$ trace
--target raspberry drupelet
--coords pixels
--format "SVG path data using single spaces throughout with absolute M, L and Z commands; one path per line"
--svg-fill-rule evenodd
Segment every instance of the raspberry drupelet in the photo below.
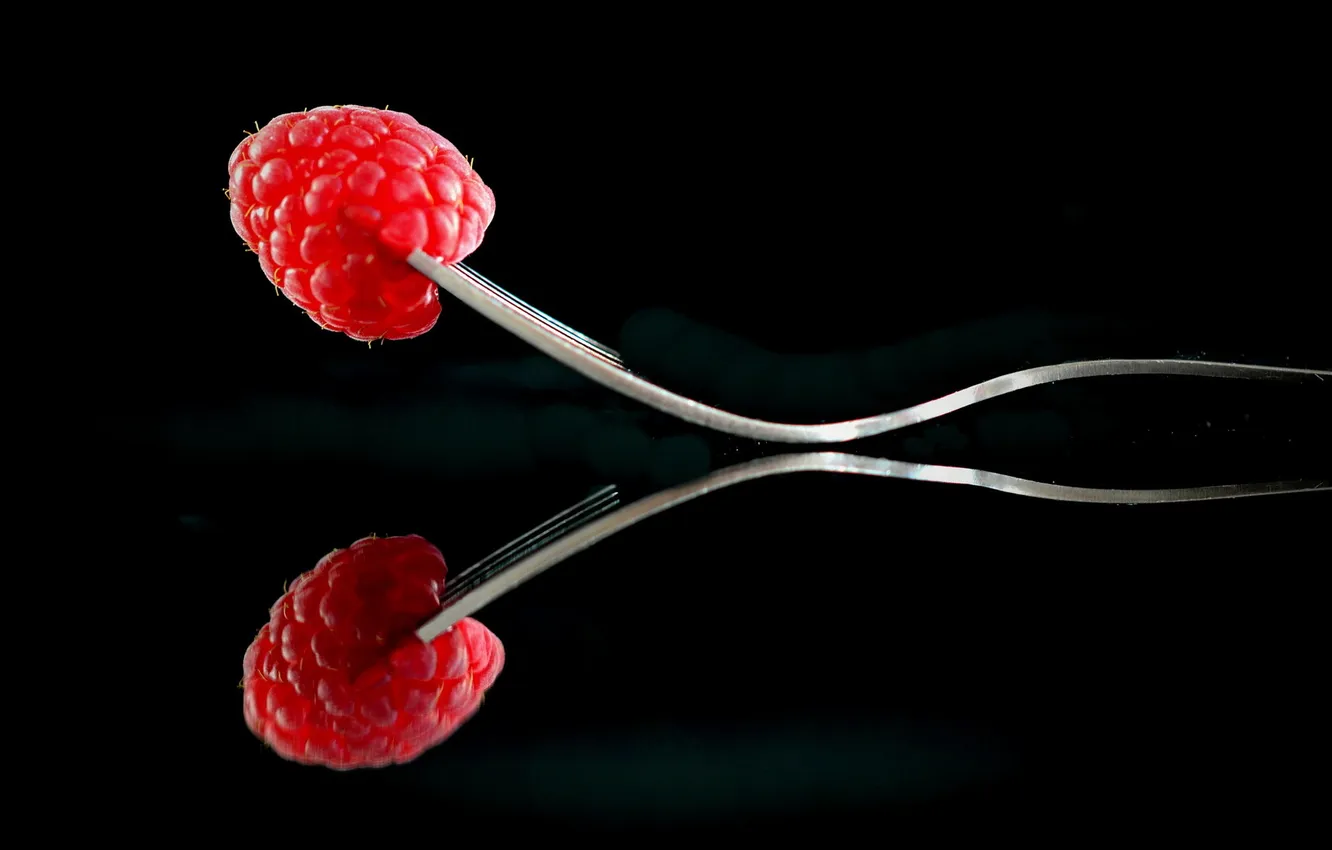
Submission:
M 413 631 L 439 609 L 447 569 L 439 550 L 422 538 L 415 536 L 364 539 L 324 557 L 315 568 L 299 577 L 271 609 L 271 617 L 246 652 L 243 666 L 244 718 L 251 731 L 287 760 L 344 770 L 409 762 L 451 734 L 476 711 L 504 664 L 504 648 L 495 635 L 471 617 L 426 644 Z
M 441 309 L 435 285 L 404 262 L 408 254 L 419 249 L 446 264 L 458 263 L 477 248 L 495 212 L 494 194 L 452 143 L 404 113 L 344 105 L 282 115 L 240 143 L 230 157 L 228 190 L 233 227 L 253 252 L 270 281 L 321 326 L 362 341 L 410 339 L 431 329 Z

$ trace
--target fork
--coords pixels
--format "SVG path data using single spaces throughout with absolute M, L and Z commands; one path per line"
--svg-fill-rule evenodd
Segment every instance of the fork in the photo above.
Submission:
M 668 488 L 621 507 L 622 495 L 617 486 L 607 486 L 537 526 L 465 570 L 446 584 L 441 611 L 417 630 L 416 635 L 426 642 L 530 579 L 592 545 L 647 518 L 704 495 L 737 484 L 771 476 L 801 472 L 828 472 L 975 486 L 1023 496 L 1055 501 L 1126 505 L 1161 504 L 1332 490 L 1332 481 L 1309 480 L 1167 489 L 1112 489 L 1079 487 L 1040 482 L 985 470 L 907 462 L 835 452 L 809 452 L 774 455 L 723 468 L 691 482 Z
M 937 418 L 974 404 L 1026 388 L 1078 378 L 1135 375 L 1164 375 L 1304 382 L 1332 379 L 1332 371 L 1180 359 L 1105 359 L 1078 361 L 1031 368 L 1005 374 L 926 402 L 884 414 L 844 421 L 813 424 L 778 423 L 742 416 L 675 393 L 630 371 L 615 351 L 529 305 L 463 264 L 444 265 L 418 249 L 408 256 L 408 263 L 438 286 L 491 321 L 566 366 L 616 392 L 682 420 L 720 432 L 751 439 L 787 443 L 843 443 L 896 430 Z

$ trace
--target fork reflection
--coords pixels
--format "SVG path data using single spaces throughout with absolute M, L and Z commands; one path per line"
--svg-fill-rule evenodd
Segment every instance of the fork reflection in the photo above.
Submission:
M 1106 505 L 1132 505 L 1192 502 L 1332 490 L 1332 481 L 1308 480 L 1159 489 L 1121 489 L 1080 487 L 1041 482 L 985 470 L 901 461 L 834 452 L 810 452 L 771 456 L 727 467 L 688 483 L 662 490 L 608 514 L 610 508 L 618 505 L 618 494 L 610 487 L 597 492 L 516 540 L 540 539 L 544 545 L 510 545 L 465 571 L 466 580 L 454 589 L 446 589 L 442 611 L 416 631 L 419 638 L 428 641 L 530 579 L 592 545 L 647 518 L 711 492 L 756 479 L 797 472 L 827 472 L 974 486 L 1032 498 Z

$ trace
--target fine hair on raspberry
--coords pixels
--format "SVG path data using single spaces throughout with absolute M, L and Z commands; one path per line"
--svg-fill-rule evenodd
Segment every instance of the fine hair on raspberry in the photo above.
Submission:
M 441 312 L 435 284 L 406 264 L 406 256 L 419 249 L 445 265 L 459 262 L 478 248 L 495 212 L 495 197 L 469 162 L 449 140 L 404 113 L 354 106 L 337 106 L 280 115 L 238 145 L 230 157 L 228 190 L 232 223 L 271 283 L 322 327 L 361 341 L 409 339 L 432 329 Z

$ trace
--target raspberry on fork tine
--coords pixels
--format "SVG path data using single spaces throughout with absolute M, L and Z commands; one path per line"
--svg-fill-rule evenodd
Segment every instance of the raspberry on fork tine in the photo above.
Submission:
M 245 654 L 242 679 L 244 719 L 250 729 L 284 759 L 338 769 L 381 766 L 413 760 L 451 735 L 474 711 L 504 664 L 503 644 L 479 622 L 468 618 L 426 644 L 412 633 L 420 622 L 438 610 L 447 570 L 441 553 L 423 538 L 415 535 L 389 538 L 366 538 L 324 557 L 314 569 L 298 577 L 270 611 L 271 616 Z
M 322 108 L 279 116 L 235 147 L 228 164 L 231 222 L 273 284 L 321 326 L 363 341 L 413 338 L 431 329 L 441 310 L 435 285 L 404 262 L 407 255 L 418 248 L 445 264 L 458 263 L 478 247 L 494 214 L 495 196 L 454 145 L 407 114 L 354 106 Z

